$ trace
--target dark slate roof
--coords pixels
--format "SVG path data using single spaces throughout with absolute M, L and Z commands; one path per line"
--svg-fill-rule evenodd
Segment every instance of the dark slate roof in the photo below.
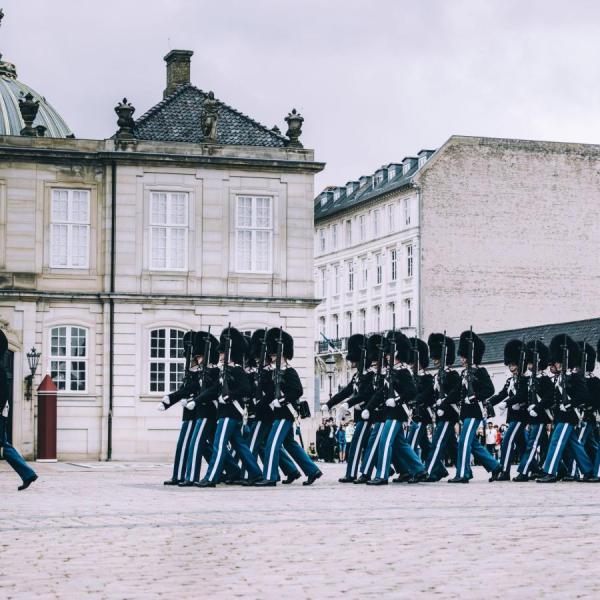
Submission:
M 176 89 L 173 93 L 150 109 L 135 122 L 135 135 L 138 139 L 171 142 L 203 143 L 204 139 L 201 126 L 201 118 L 203 114 L 203 103 L 206 93 L 190 84 L 185 84 Z M 219 101 L 216 143 L 224 145 L 239 145 L 269 147 L 285 147 L 286 137 L 273 131 L 221 101 Z
M 523 339 L 527 342 L 535 339 L 542 340 L 545 345 L 549 345 L 552 338 L 557 335 L 565 333 L 576 341 L 581 341 L 585 338 L 595 349 L 600 339 L 600 318 L 589 319 L 564 323 L 542 325 L 510 330 L 478 334 L 485 342 L 486 348 L 482 364 L 503 363 L 504 359 L 503 349 L 506 343 L 512 339 Z
M 346 195 L 345 188 L 340 188 L 342 191 L 340 197 L 334 201 L 331 193 L 324 205 L 321 204 L 322 193 L 315 199 L 314 212 L 314 216 L 315 222 L 336 214 L 393 191 L 400 189 L 409 185 L 418 169 L 418 164 L 416 160 L 414 165 L 406 174 L 402 173 L 402 169 L 390 180 L 386 180 L 377 185 L 374 185 L 374 175 L 372 180 L 364 185 L 354 190 L 352 194 Z M 324 191 L 330 190 L 336 188 L 328 188 Z

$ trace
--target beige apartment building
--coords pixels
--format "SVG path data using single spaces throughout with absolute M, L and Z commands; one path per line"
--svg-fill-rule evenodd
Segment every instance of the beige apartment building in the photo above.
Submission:
M 324 167 L 299 141 L 303 118 L 293 110 L 287 117 L 287 134 L 264 126 L 190 83 L 191 51 L 173 50 L 166 57 L 168 82 L 161 101 L 135 121 L 131 104 L 124 100 L 117 105 L 118 131 L 110 140 L 76 139 L 62 118 L 43 97 L 19 81 L 13 64 L 0 61 L 0 325 L 7 335 L 11 351 L 7 361 L 13 384 L 11 419 L 13 443 L 29 458 L 36 454 L 36 398 L 25 399 L 25 378 L 29 373 L 26 353 L 33 347 L 42 353 L 33 388 L 49 373 L 58 386 L 58 458 L 119 459 L 166 458 L 172 453 L 181 414 L 178 408 L 161 414 L 156 411 L 158 399 L 178 386 L 183 373 L 182 338 L 185 331 L 211 328 L 216 335 L 229 323 L 244 331 L 281 324 L 294 338 L 297 352 L 293 362 L 312 397 L 314 332 L 313 229 L 314 175 Z

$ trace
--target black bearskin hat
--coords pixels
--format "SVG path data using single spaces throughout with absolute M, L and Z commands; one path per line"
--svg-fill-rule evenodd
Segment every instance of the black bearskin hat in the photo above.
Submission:
M 396 346 L 396 353 L 394 358 L 399 361 L 405 363 L 409 363 L 411 359 L 411 345 L 407 337 L 402 333 L 397 331 L 395 332 L 389 331 L 386 336 L 387 343 L 386 346 L 385 353 L 388 354 L 390 350 L 390 346 L 389 341 L 394 339 Z
M 458 348 L 458 355 L 469 360 L 468 352 L 469 354 L 469 342 L 471 334 L 473 339 L 473 364 L 478 365 L 481 363 L 485 350 L 485 344 L 483 340 L 473 332 L 469 330 L 461 332 Z
M 537 349 L 538 357 L 538 370 L 543 371 L 548 367 L 549 361 L 549 351 L 548 347 L 539 340 L 531 340 L 526 345 L 526 360 L 527 364 L 533 364 L 533 357 L 534 349 Z
M 0 356 L 1 358 L 8 349 L 8 341 L 5 334 L 1 329 L 0 332 Z
M 367 361 L 368 365 L 370 365 L 379 358 L 380 347 L 382 340 L 382 336 L 378 334 L 373 334 L 368 338 L 367 343 Z
M 210 337 L 210 354 L 207 361 L 210 364 L 216 364 L 218 361 L 218 350 L 219 342 L 214 335 L 204 331 L 194 332 L 193 341 L 193 356 L 203 355 L 205 351 L 207 337 Z
M 429 354 L 432 359 L 441 360 L 443 343 L 444 343 L 444 335 L 440 333 L 431 333 L 428 339 Z M 454 340 L 446 336 L 445 338 L 446 342 L 446 365 L 450 366 L 454 364 L 456 357 L 456 348 Z
M 597 352 L 596 357 L 597 355 L 597 359 L 600 363 L 600 338 L 598 341 L 597 348 Z
M 219 353 L 225 352 L 227 335 L 231 338 L 231 344 L 230 361 L 236 364 L 243 365 L 244 357 L 247 352 L 247 348 L 246 341 L 242 333 L 233 327 L 226 327 L 222 332 L 220 336 L 218 348 Z
M 280 328 L 270 328 L 267 333 L 267 352 L 269 355 L 273 355 L 277 353 L 277 343 L 279 339 L 280 332 Z M 283 349 L 283 357 L 287 360 L 291 360 L 294 354 L 293 339 L 291 335 L 284 331 L 281 331 L 282 335 Z
M 563 347 L 566 343 L 569 352 L 569 356 L 567 368 L 571 369 L 580 365 L 580 352 L 579 347 L 575 341 L 572 338 L 565 334 L 561 334 L 554 336 L 550 343 L 549 350 L 549 363 L 562 363 L 563 357 Z
M 266 333 L 266 331 L 263 327 L 262 329 L 258 329 L 253 332 L 250 338 L 249 346 L 248 363 L 253 366 L 257 365 L 260 359 L 260 355 L 262 347 L 262 343 Z
M 585 342 L 585 352 L 586 356 L 585 363 L 585 373 L 594 371 L 595 367 L 596 357 L 596 352 L 593 347 L 589 344 Z M 580 351 L 580 367 L 582 363 L 583 357 L 584 342 L 580 341 L 578 344 Z
M 348 339 L 346 360 L 350 362 L 354 362 L 358 363 L 360 361 L 363 345 L 366 344 L 366 337 L 362 334 L 353 334 Z
M 504 350 L 504 364 L 507 366 L 511 364 L 518 365 L 520 360 L 521 352 L 524 346 L 523 342 L 517 339 L 513 339 L 508 341 L 505 345 Z
M 195 332 L 190 330 L 185 332 L 183 336 L 182 342 L 183 346 L 183 352 L 182 357 L 187 356 L 188 350 L 193 353 L 193 348 L 194 338 Z
M 414 365 L 415 351 L 415 345 L 418 352 L 418 359 L 419 363 L 418 367 L 422 369 L 426 369 L 429 364 L 429 349 L 427 344 L 422 340 L 413 336 L 409 340 L 411 347 L 411 355 L 409 363 Z

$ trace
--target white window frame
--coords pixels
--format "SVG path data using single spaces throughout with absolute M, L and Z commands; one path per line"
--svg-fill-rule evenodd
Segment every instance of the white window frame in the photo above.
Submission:
M 337 314 L 332 315 L 332 337 L 336 340 L 340 339 L 339 330 L 339 318 Z
M 367 334 L 366 323 L 366 318 L 367 320 L 366 313 L 366 308 L 365 310 L 364 308 L 359 310 L 359 315 L 360 323 L 362 326 L 362 332 L 363 334 Z
M 319 249 L 320 253 L 325 253 L 326 249 L 326 243 L 325 230 L 326 229 L 322 228 L 319 231 Z
M 235 249 L 234 249 L 236 272 L 242 273 L 263 274 L 270 274 L 273 272 L 274 234 L 274 200 L 273 196 L 263 195 L 258 195 L 254 196 L 246 194 L 240 194 L 235 197 L 235 232 L 234 236 L 235 244 Z M 243 269 L 240 264 L 240 253 L 238 237 L 240 233 L 249 231 L 251 234 L 250 269 Z M 267 267 L 263 269 L 259 269 L 257 265 L 258 250 L 257 249 L 257 232 L 264 232 L 268 233 L 268 246 L 269 250 Z M 239 220 L 239 213 L 240 199 L 251 199 L 251 226 L 240 225 Z M 259 226 L 257 222 L 257 208 L 258 200 L 267 200 L 269 208 L 268 214 L 269 218 L 269 226 Z
M 392 328 L 395 324 L 395 314 L 396 306 L 395 302 L 389 302 L 388 305 L 388 314 L 389 328 Z
M 390 233 L 394 232 L 395 228 L 395 212 L 396 212 L 394 204 L 389 204 L 388 207 L 388 229 Z
M 347 262 L 347 272 L 348 276 L 347 283 L 347 291 L 349 292 L 353 292 L 354 290 L 354 264 L 352 260 Z
M 321 333 L 325 334 L 326 324 L 326 320 L 324 316 L 320 316 L 322 317 L 319 317 L 319 333 Z
M 413 318 L 412 311 L 412 298 L 408 298 L 403 301 L 404 309 L 404 319 L 406 327 L 412 327 Z
M 396 281 L 398 278 L 398 250 L 395 248 L 390 248 L 390 281 Z
M 333 224 L 332 227 L 332 249 L 337 251 L 338 247 L 338 224 Z
M 411 224 L 411 198 L 405 198 L 403 201 L 404 219 L 406 227 L 407 226 Z
M 69 188 L 53 188 L 51 192 L 50 207 L 50 242 L 49 267 L 55 269 L 89 269 L 91 208 L 91 194 L 89 189 Z M 73 264 L 74 231 L 84 228 L 85 234 L 85 262 L 81 264 Z M 66 228 L 66 249 L 65 264 L 58 264 L 55 259 L 55 249 L 57 242 L 58 228 Z M 76 193 L 84 195 L 87 202 L 86 208 L 87 218 L 76 220 L 74 205 Z M 66 193 L 67 197 L 67 219 L 56 219 L 55 214 L 55 202 L 60 201 L 59 194 Z
M 150 192 L 149 221 L 149 271 L 176 271 L 183 272 L 188 270 L 188 247 L 189 225 L 189 193 L 180 191 L 163 191 L 155 190 Z M 165 263 L 162 267 L 155 261 L 154 252 L 155 243 L 158 243 L 158 234 L 164 230 L 165 237 Z M 176 266 L 177 259 L 173 240 L 175 232 L 183 232 L 183 257 L 182 266 Z M 154 202 L 158 201 L 160 195 L 165 195 L 165 219 L 162 223 L 155 220 Z M 184 199 L 183 215 L 185 220 L 181 223 L 176 222 L 174 211 L 174 202 L 177 196 Z
M 376 285 L 381 285 L 383 281 L 383 265 L 382 254 L 383 253 L 379 252 L 375 254 L 375 274 L 376 276 L 375 281 Z
M 406 248 L 406 278 L 412 278 L 414 273 L 414 248 L 412 244 L 407 244 L 405 248 Z
M 345 241 L 346 247 L 350 247 L 352 244 L 352 223 L 351 219 L 347 219 L 345 222 Z
M 147 344 L 147 359 L 148 393 L 151 395 L 163 395 L 168 394 L 176 390 L 181 385 L 181 381 L 184 375 L 183 370 L 185 366 L 185 357 L 181 356 L 171 357 L 171 332 L 178 332 L 183 337 L 186 331 L 179 327 L 171 326 L 154 327 L 148 331 Z M 152 356 L 152 349 L 153 332 L 165 330 L 164 356 Z M 153 364 L 164 365 L 163 372 L 163 384 L 162 389 L 157 389 L 153 390 Z M 172 371 L 171 364 L 182 366 L 178 370 L 181 374 L 181 378 L 177 377 L 173 380 L 171 377 Z M 177 341 L 174 348 L 178 349 Z M 181 344 L 180 350 L 183 350 L 183 345 Z M 155 372 L 159 373 L 160 369 Z
M 375 209 L 373 212 L 373 236 L 376 237 L 380 234 L 380 213 L 379 209 Z
M 382 328 L 381 325 L 381 309 L 379 305 L 377 305 L 373 307 L 373 319 L 372 317 L 373 331 L 376 332 L 380 332 Z
M 353 315 L 352 311 L 347 311 L 346 314 L 346 318 L 347 336 L 350 337 L 353 333 Z
M 367 233 L 367 229 L 366 216 L 365 214 L 359 216 L 359 241 L 362 241 L 361 242 L 366 240 Z
M 324 267 L 320 269 L 320 288 L 321 298 L 326 298 L 327 294 L 326 268 Z
M 59 394 L 69 394 L 73 395 L 82 394 L 87 394 L 89 385 L 89 350 L 90 346 L 89 341 L 90 337 L 89 332 L 89 328 L 81 325 L 73 325 L 59 324 L 51 327 L 49 331 L 49 350 L 48 371 L 51 375 L 54 382 L 58 389 Z M 73 363 L 84 362 L 84 389 L 70 389 L 70 384 L 72 383 Z M 65 355 L 53 354 L 52 349 L 52 340 L 54 336 L 54 332 L 64 328 L 65 330 Z M 72 336 L 74 328 L 83 333 L 85 354 L 81 355 L 73 354 L 72 341 Z M 58 369 L 52 367 L 54 362 L 65 362 L 64 370 L 65 376 L 64 381 L 65 389 L 60 388 L 63 381 L 58 378 L 56 374 Z M 69 389 L 66 388 L 69 383 Z
M 333 269 L 334 271 L 334 295 L 339 295 L 340 291 L 340 274 L 341 270 L 340 265 L 334 265 Z
M 368 261 L 366 257 L 361 257 L 360 261 L 361 271 L 361 289 L 363 290 L 368 287 Z

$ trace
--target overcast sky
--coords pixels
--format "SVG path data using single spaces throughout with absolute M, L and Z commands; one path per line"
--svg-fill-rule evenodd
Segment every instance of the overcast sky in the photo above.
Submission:
M 125 95 L 135 105 L 137 117 L 161 99 L 165 83 L 164 55 L 172 48 L 193 49 L 191 82 L 270 127 L 276 124 L 285 132 L 284 116 L 294 106 L 306 117 L 302 141 L 328 166 L 316 179 L 316 192 L 326 185 L 339 185 L 425 148 L 437 148 L 452 134 L 476 135 L 600 143 L 600 2 L 586 0 L 345 0 L 0 0 L 6 14 L 0 33 L 0 52 L 17 66 L 19 79 L 47 97 L 79 137 L 109 137 L 116 129 L 115 103 Z

